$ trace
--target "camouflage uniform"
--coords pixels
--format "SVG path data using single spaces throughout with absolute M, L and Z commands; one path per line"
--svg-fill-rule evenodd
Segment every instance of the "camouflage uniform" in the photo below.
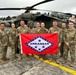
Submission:
M 18 35 L 16 36 L 19 36 L 19 34 L 23 33 L 27 34 L 29 29 L 28 29 L 27 25 L 24 25 L 22 28 L 21 26 L 17 28 L 17 31 Z M 18 38 L 18 42 L 19 54 L 20 60 L 22 58 L 21 51 L 20 40 Z
M 38 31 L 38 34 L 45 34 L 49 33 L 48 29 L 44 28 L 40 28 Z M 43 57 L 43 59 L 46 59 L 46 55 L 45 54 L 43 55 L 39 55 L 39 57 Z
M 38 33 L 38 30 L 42 27 L 36 27 L 34 30 L 35 33 Z
M 59 36 L 59 34 L 61 29 L 58 27 L 52 27 L 49 29 L 50 33 L 58 33 Z M 58 58 L 59 60 L 59 51 L 58 54 L 55 55 L 56 61 L 58 63 L 59 63 Z M 52 59 L 52 54 L 51 56 L 51 61 Z M 59 40 L 59 39 L 58 38 L 58 40 Z
M 31 34 L 34 34 L 35 32 L 35 28 L 29 28 L 28 30 L 29 32 L 27 33 Z
M 67 33 L 64 33 L 68 36 L 64 39 L 66 39 L 65 42 L 69 42 L 69 47 L 67 46 L 65 46 L 64 56 L 64 60 L 65 58 L 67 62 L 68 52 L 69 51 L 70 51 L 71 61 L 73 64 L 75 60 L 75 49 L 76 37 L 76 30 L 75 29 L 71 30 L 70 31 L 68 28 Z M 67 50 L 67 48 L 68 48 L 68 49 Z
M 12 50 L 12 55 L 13 59 L 16 59 L 16 47 L 17 35 L 17 29 L 13 29 L 11 28 L 8 32 L 9 40 L 9 44 Z
M 7 35 L 7 31 L 5 30 L 1 30 L 0 28 L 0 47 L 1 45 L 0 50 L 0 59 L 2 59 L 6 58 L 7 50 L 8 39 Z
M 59 35 L 61 29 L 58 27 L 52 27 L 49 29 L 50 33 L 55 33 L 56 31 Z
M 44 34 L 49 33 L 48 29 L 44 28 L 40 28 L 39 30 L 38 28 L 38 33 L 40 34 Z
M 61 56 L 63 56 L 64 48 L 66 35 L 65 33 L 67 33 L 67 29 L 66 28 L 62 28 L 59 35 L 59 43 L 61 44 L 60 49 Z
M 34 34 L 35 32 L 35 28 L 30 28 L 30 26 L 28 30 L 30 31 L 28 33 L 30 34 Z M 32 56 L 34 56 L 33 53 Z
M 37 34 L 38 34 L 38 30 L 39 31 L 41 27 L 38 27 L 34 28 L 34 33 Z

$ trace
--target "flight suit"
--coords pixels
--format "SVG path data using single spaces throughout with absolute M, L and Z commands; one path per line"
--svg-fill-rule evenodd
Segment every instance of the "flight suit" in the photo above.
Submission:
M 58 27 L 51 27 L 49 30 L 50 33 L 58 33 L 58 42 L 59 40 L 59 36 L 61 29 Z M 59 63 L 58 58 L 59 60 L 59 51 L 58 49 L 58 54 L 56 54 L 54 55 L 56 59 L 56 63 Z M 51 57 L 50 62 L 52 59 L 52 54 Z
M 17 28 L 17 30 L 18 36 L 17 34 L 18 38 L 21 33 L 28 34 L 29 31 L 27 30 L 29 30 L 27 26 L 27 25 L 22 26 L 24 27 L 21 26 Z M 19 60 L 23 59 L 22 58 L 21 51 L 20 41 L 20 38 L 19 37 L 18 42 L 19 54 Z M 27 58 L 26 58 L 27 60 L 29 59 Z
M 9 46 L 11 47 L 12 51 L 12 56 L 13 60 L 16 60 L 16 48 L 17 36 L 17 29 L 16 28 L 12 29 L 12 28 L 8 31 L 9 41 Z
M 7 32 L 6 30 L 0 30 L 0 59 L 3 60 L 6 58 L 7 50 L 8 41 Z M 4 60 L 3 63 L 5 63 Z

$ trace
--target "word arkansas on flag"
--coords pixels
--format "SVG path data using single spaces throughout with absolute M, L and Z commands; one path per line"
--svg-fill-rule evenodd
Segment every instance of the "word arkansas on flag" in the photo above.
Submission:
M 58 34 L 21 34 L 20 37 L 21 50 L 22 54 L 57 54 L 58 52 Z

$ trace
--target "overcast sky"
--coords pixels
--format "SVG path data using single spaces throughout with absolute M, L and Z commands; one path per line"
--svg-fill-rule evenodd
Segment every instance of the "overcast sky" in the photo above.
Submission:
M 54 1 L 43 4 L 40 5 L 35 7 L 35 8 L 40 9 L 49 10 L 62 12 L 69 13 L 76 14 L 76 0 L 54 0 Z M 44 1 L 42 0 L 0 0 L 0 7 L 10 8 L 11 6 L 11 8 L 14 7 L 23 7 L 30 6 L 41 1 Z M 24 10 L 20 10 L 6 11 L 7 10 L 3 11 L 0 10 L 0 17 L 3 16 L 3 17 L 6 16 L 11 16 L 18 15 L 24 12 Z

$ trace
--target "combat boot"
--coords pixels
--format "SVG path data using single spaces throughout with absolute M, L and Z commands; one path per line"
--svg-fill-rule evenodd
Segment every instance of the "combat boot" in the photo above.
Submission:
M 57 59 L 56 58 L 56 63 L 59 64 L 59 60 Z
M 70 66 L 73 67 L 74 66 L 74 62 L 71 62 Z
M 22 60 L 22 56 L 20 55 L 18 58 L 19 61 Z
M 16 62 L 18 60 L 14 59 L 13 62 Z
M 32 54 L 32 57 L 34 57 L 34 54 Z
M 6 61 L 10 59 L 6 57 L 4 57 L 4 58 L 2 59 Z
M 5 64 L 5 61 L 2 59 L 0 59 L 0 62 L 3 64 Z
M 14 62 L 18 61 L 14 58 L 14 59 L 11 60 Z
M 52 58 L 49 58 L 49 62 L 53 61 L 52 60 Z
M 9 60 L 9 58 L 4 57 L 3 60 L 5 61 Z
M 59 56 L 60 58 L 64 56 L 62 55 Z
M 39 58 L 43 58 L 41 57 L 43 56 L 39 55 L 38 54 Z
M 47 59 L 46 55 L 42 55 L 42 57 L 44 60 L 48 60 Z
M 67 59 L 63 59 L 65 60 L 61 63 L 63 64 L 67 63 Z
M 45 57 L 43 57 L 43 60 L 47 60 L 47 58 Z
M 26 55 L 25 58 L 25 60 L 28 60 L 28 55 Z

